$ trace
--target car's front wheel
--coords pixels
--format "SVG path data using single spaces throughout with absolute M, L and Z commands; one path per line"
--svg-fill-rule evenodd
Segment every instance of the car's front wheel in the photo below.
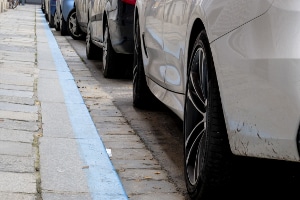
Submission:
M 102 58 L 103 64 L 102 70 L 105 78 L 112 78 L 116 76 L 119 72 L 118 70 L 117 72 L 119 65 L 118 67 L 119 62 L 117 62 L 121 59 L 119 54 L 116 53 L 113 48 L 111 42 L 108 26 L 107 22 L 105 25 L 103 43 L 103 60 Z
M 55 12 L 54 17 L 54 27 L 56 31 L 60 31 L 60 19 L 58 14 L 56 10 Z
M 66 36 L 68 33 L 67 27 L 67 23 L 64 19 L 61 11 L 60 22 L 60 31 L 62 36 Z
M 68 25 L 67 29 L 70 36 L 75 40 L 80 40 L 84 39 L 85 35 L 82 32 L 78 31 L 77 24 L 76 15 L 76 11 L 74 8 L 70 13 L 67 19 L 67 25 Z
M 51 8 L 49 4 L 48 18 L 49 26 L 50 28 L 54 28 L 54 16 L 51 15 L 51 9 L 50 11 Z
M 205 31 L 202 31 L 195 41 L 189 64 L 188 82 L 187 82 L 184 113 L 184 144 L 185 178 L 188 191 L 192 199 L 205 199 L 210 196 L 211 200 L 216 195 L 224 188 L 230 177 L 230 171 L 231 161 L 233 156 L 230 150 L 225 124 L 222 107 L 216 75 L 207 37 Z
M 138 108 L 147 108 L 154 105 L 158 103 L 158 101 L 154 95 L 151 92 L 146 82 L 146 79 L 144 69 L 142 54 L 141 46 L 140 33 L 139 20 L 138 22 L 138 18 L 135 23 L 134 36 L 134 50 L 133 71 L 133 105 Z

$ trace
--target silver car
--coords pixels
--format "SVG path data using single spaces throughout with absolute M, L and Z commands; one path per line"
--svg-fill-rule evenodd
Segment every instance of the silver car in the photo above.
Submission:
M 154 103 L 158 100 L 162 102 L 178 115 L 183 121 L 185 177 L 187 189 L 192 199 L 201 199 L 206 196 L 211 198 L 220 192 L 230 178 L 234 155 L 295 162 L 299 162 L 300 145 L 300 33 L 299 29 L 300 13 L 300 1 L 293 0 L 289 1 L 277 0 L 268 1 L 262 0 L 145 0 L 137 0 L 135 10 L 134 36 L 135 42 L 133 81 L 133 104 L 137 107 L 144 107 Z

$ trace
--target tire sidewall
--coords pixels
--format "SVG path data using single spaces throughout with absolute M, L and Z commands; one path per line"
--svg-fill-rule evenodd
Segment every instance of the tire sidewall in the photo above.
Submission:
M 205 137 L 204 146 L 200 147 L 203 151 L 204 152 L 203 161 L 201 162 L 203 167 L 200 171 L 200 176 L 197 180 L 195 184 L 191 184 L 187 173 L 187 165 L 185 155 L 186 155 L 185 142 L 186 134 L 185 130 L 186 122 L 187 115 L 188 115 L 186 105 L 187 99 L 188 87 L 190 83 L 190 75 L 192 67 L 194 63 L 194 59 L 193 59 L 198 49 L 203 49 L 205 56 L 206 54 L 207 60 L 208 68 L 211 67 L 209 63 L 211 63 L 211 59 L 210 57 L 207 37 L 205 31 L 201 31 L 193 44 L 192 52 L 189 60 L 188 72 L 187 77 L 188 77 L 186 85 L 185 105 L 184 108 L 184 141 L 184 169 L 185 179 L 186 185 L 188 192 L 192 198 L 193 199 L 197 199 L 204 196 L 205 195 L 206 187 L 206 183 L 201 176 L 205 173 L 206 173 L 206 168 L 208 167 L 206 163 L 207 154 L 209 150 L 208 147 L 208 141 L 210 136 L 207 133 L 207 128 L 206 130 L 203 137 Z M 208 124 L 207 122 L 207 126 L 209 126 Z M 198 69 L 196 70 L 199 70 L 199 66 Z

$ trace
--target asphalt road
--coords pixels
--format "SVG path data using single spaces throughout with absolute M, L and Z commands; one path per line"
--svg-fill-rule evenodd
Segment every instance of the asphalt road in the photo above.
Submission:
M 88 69 L 92 72 L 94 78 L 105 92 L 110 95 L 114 104 L 120 111 L 128 123 L 134 131 L 140 138 L 145 145 L 145 146 L 151 153 L 154 159 L 157 160 L 161 169 L 166 172 L 167 176 L 168 182 L 174 185 L 178 194 L 178 199 L 189 199 L 186 193 L 183 172 L 183 162 L 182 121 L 163 105 L 158 108 L 151 108 L 151 110 L 143 110 L 132 107 L 132 79 L 130 78 L 107 79 L 103 77 L 101 70 L 102 62 L 98 60 L 89 60 L 86 58 L 85 47 L 85 41 L 78 40 L 74 40 L 69 36 L 64 37 L 73 48 Z M 52 28 L 52 31 L 56 38 L 59 44 L 62 38 L 59 33 Z M 126 182 L 123 182 L 124 186 L 126 189 Z M 173 196 L 170 200 L 175 200 Z

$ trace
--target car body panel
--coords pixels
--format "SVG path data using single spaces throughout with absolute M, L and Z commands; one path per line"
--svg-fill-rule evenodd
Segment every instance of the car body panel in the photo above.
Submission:
M 52 18 L 54 16 L 56 9 L 56 0 L 44 0 L 43 4 L 44 2 L 45 15 L 49 16 L 47 15 L 51 14 Z
M 56 1 L 58 0 L 51 0 L 49 1 L 50 7 L 50 11 L 52 18 L 54 16 L 56 9 Z
M 55 9 L 59 17 L 61 13 L 61 6 L 60 8 L 61 2 L 62 1 L 64 0 L 56 0 Z
M 44 2 L 44 10 L 45 12 L 44 11 L 45 16 L 49 17 L 48 16 L 49 8 L 49 1 L 51 0 L 44 0 L 43 4 Z
M 60 6 L 61 8 L 61 13 L 65 21 L 67 22 L 67 20 L 68 16 L 72 9 L 74 9 L 74 0 L 61 0 Z
M 64 1 L 62 0 L 57 0 L 56 3 L 56 11 L 58 16 L 62 15 L 61 14 L 61 1 Z
M 102 47 L 104 30 L 104 24 L 107 19 L 108 24 L 110 37 L 112 46 L 116 53 L 131 54 L 133 53 L 133 32 L 132 34 L 133 28 L 133 16 L 134 6 L 123 3 L 121 0 L 91 0 L 89 7 L 89 19 L 91 22 L 91 39 L 97 46 Z
M 88 17 L 88 9 L 90 2 L 90 0 L 75 0 L 74 3 L 75 3 L 76 11 L 76 17 L 80 28 L 82 32 L 87 33 Z
M 296 141 L 300 118 L 300 95 L 299 84 L 300 80 L 299 76 L 300 70 L 300 34 L 297 23 L 300 19 L 300 4 L 297 0 L 289 3 L 282 1 L 275 1 L 271 9 L 264 15 L 233 31 L 212 44 L 217 71 L 224 110 L 225 117 L 232 150 L 235 154 L 281 159 L 286 160 L 299 161 Z M 226 51 L 222 50 L 226 45 Z
M 237 155 L 293 161 L 299 161 L 298 149 L 296 140 L 300 121 L 300 32 L 296 23 L 300 20 L 299 1 L 293 0 L 288 2 L 281 0 L 257 0 L 253 1 L 239 0 L 220 1 L 216 0 L 197 0 L 193 1 L 185 0 L 136 0 L 136 10 L 139 14 L 140 36 L 144 41 L 142 45 L 143 62 L 149 88 L 156 97 L 164 103 L 182 119 L 184 115 L 184 99 L 187 76 L 188 57 L 191 46 L 190 39 L 194 30 L 205 28 L 210 42 L 219 86 L 230 145 L 232 152 Z

